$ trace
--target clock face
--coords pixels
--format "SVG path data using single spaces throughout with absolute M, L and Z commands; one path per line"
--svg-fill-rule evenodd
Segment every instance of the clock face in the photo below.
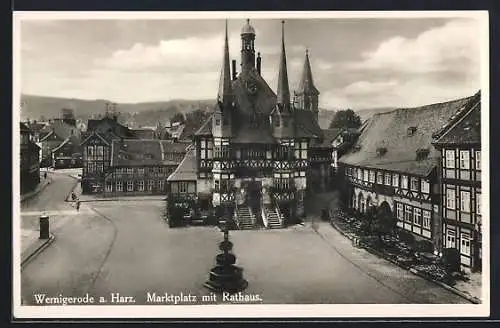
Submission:
M 246 82 L 246 87 L 249 93 L 251 94 L 255 94 L 257 91 L 258 87 L 256 81 L 252 79 L 251 79 Z

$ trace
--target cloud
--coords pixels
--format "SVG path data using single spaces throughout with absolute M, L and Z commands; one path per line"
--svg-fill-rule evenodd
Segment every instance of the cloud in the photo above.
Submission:
M 480 48 L 479 25 L 477 21 L 469 19 L 456 19 L 440 27 L 428 30 L 413 38 L 406 38 L 397 36 L 380 43 L 376 49 L 362 54 L 363 61 L 352 63 L 352 68 L 378 70 L 382 69 L 410 73 L 421 73 L 444 72 L 451 70 L 458 70 L 479 71 L 479 54 Z
M 347 77 L 344 86 L 323 93 L 323 103 L 327 106 L 362 108 L 393 106 L 400 107 L 409 107 L 450 100 L 471 95 L 480 88 L 480 51 L 481 47 L 480 28 L 477 20 L 455 19 L 441 26 L 429 29 L 412 38 L 397 36 L 382 41 L 376 48 L 362 53 L 359 61 L 339 62 L 318 61 L 318 67 L 322 70 L 336 72 L 335 78 Z

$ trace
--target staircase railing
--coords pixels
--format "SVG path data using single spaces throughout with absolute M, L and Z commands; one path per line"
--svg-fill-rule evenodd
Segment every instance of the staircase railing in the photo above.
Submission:
M 266 211 L 265 206 L 267 206 L 263 204 L 263 201 L 261 201 L 261 215 L 264 227 L 267 228 L 269 227 L 269 225 Z
M 235 202 L 235 210 L 233 215 L 233 219 L 236 226 L 238 230 L 240 229 L 240 225 L 239 216 L 238 218 L 239 211 L 237 202 Z
M 256 218 L 251 207 L 248 207 L 249 212 L 252 226 L 255 227 L 256 223 Z
M 279 220 L 280 226 L 283 227 L 284 227 L 283 216 L 277 203 L 274 204 L 274 209 L 276 213 Z

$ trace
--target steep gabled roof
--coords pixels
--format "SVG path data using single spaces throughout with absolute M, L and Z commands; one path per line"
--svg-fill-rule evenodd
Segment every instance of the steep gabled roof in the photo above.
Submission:
M 195 151 L 194 149 L 189 149 L 181 162 L 174 172 L 167 178 L 167 181 L 197 181 L 197 171 Z
M 211 115 L 201 126 L 195 133 L 195 135 L 200 136 L 208 136 L 212 134 L 212 123 L 213 115 Z
M 40 141 L 45 140 L 48 136 L 54 134 L 62 140 L 64 140 L 73 134 L 79 136 L 80 132 L 76 127 L 72 126 L 61 120 L 56 120 L 40 130 L 40 136 L 41 134 Z
M 80 139 L 76 136 L 75 137 L 74 135 L 67 138 L 58 146 L 51 151 L 54 152 L 55 152 L 68 143 L 71 142 L 72 146 L 76 149 L 79 147 L 80 143 Z
M 481 144 L 481 96 L 479 91 L 468 103 L 459 110 L 441 130 L 434 134 L 434 140 L 433 144 L 438 145 L 470 144 Z
M 375 114 L 367 123 L 353 148 L 340 158 L 340 162 L 350 165 L 389 170 L 422 176 L 427 176 L 436 165 L 440 153 L 431 145 L 433 133 L 446 123 L 457 111 L 469 101 L 471 97 L 414 108 L 403 108 L 384 113 Z M 429 149 L 428 158 L 417 161 L 417 150 Z M 386 149 L 385 154 L 381 155 L 378 149 Z
M 121 140 L 113 140 L 112 145 L 112 166 L 139 166 L 162 165 L 178 165 L 186 152 L 187 144 L 183 143 L 175 143 L 167 140 L 149 139 L 125 139 Z

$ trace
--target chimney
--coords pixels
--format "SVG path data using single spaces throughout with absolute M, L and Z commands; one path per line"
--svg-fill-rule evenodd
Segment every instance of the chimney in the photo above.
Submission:
M 236 70 L 236 60 L 232 60 L 232 80 L 236 80 L 237 73 Z
M 256 61 L 257 61 L 256 65 L 258 74 L 261 75 L 261 59 L 260 52 L 258 52 L 258 55 Z

